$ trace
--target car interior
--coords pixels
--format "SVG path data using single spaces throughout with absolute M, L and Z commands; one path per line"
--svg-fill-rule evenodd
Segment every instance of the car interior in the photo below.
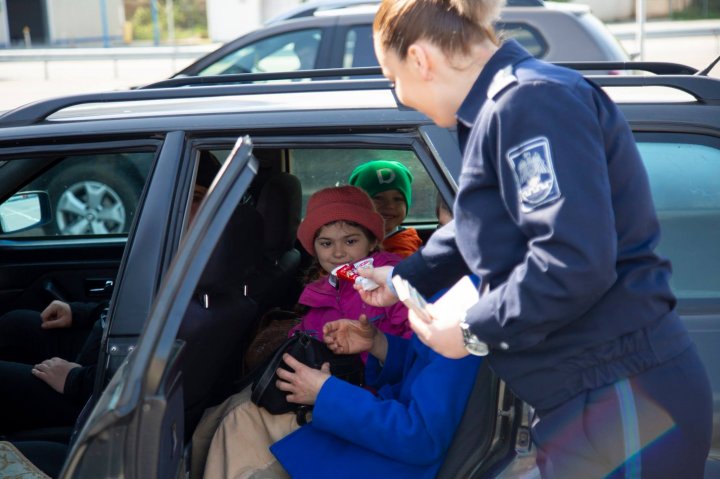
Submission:
M 246 348 L 258 330 L 262 315 L 275 309 L 292 309 L 302 289 L 302 275 L 312 259 L 294 239 L 304 205 L 313 189 L 334 185 L 307 175 L 299 167 L 292 173 L 282 170 L 299 162 L 303 155 L 312 154 L 315 164 L 324 153 L 337 155 L 337 150 L 325 152 L 318 150 L 300 152 L 287 149 L 256 149 L 253 154 L 260 162 L 258 173 L 245 197 L 232 216 L 203 273 L 195 298 L 189 306 L 178 333 L 178 375 L 182 386 L 169 394 L 176 396 L 182 392 L 186 471 L 193 467 L 189 464 L 192 434 L 205 408 L 217 404 L 247 386 L 259 372 L 246 368 L 242 361 Z M 482 466 L 484 458 L 493 445 L 497 445 L 496 433 L 509 434 L 507 419 L 495 416 L 499 400 L 504 411 L 516 405 L 514 396 L 503 389 L 485 362 L 478 373 L 468 407 L 439 478 L 463 477 Z M 357 163 L 367 160 L 366 154 L 378 154 L 349 149 L 346 154 L 364 158 Z M 425 240 L 434 229 L 423 228 Z M 164 465 L 159 470 L 171 470 L 175 466 Z M 168 379 L 165 384 L 170 389 L 175 382 Z M 212 151 L 218 157 L 223 157 L 223 151 Z M 216 279 L 231 277 L 233 282 Z M 303 184 L 302 179 L 310 178 L 309 184 Z M 434 216 L 434 195 L 429 195 L 433 205 Z M 223 294 L 234 289 L 235 294 Z M 503 454 L 499 448 L 494 454 Z
M 169 398 L 167 407 L 177 409 L 173 414 L 183 418 L 175 424 L 172 433 L 162 437 L 182 437 L 185 445 L 183 463 L 188 471 L 192 435 L 205 409 L 219 403 L 248 384 L 258 371 L 249 371 L 243 360 L 245 351 L 257 332 L 263 314 L 272 310 L 292 310 L 302 289 L 302 275 L 313 260 L 295 238 L 307 198 L 316 190 L 339 183 L 337 167 L 329 168 L 339 160 L 346 163 L 348 172 L 360 163 L 379 158 L 392 158 L 404 162 L 413 172 L 413 205 L 406 221 L 426 240 L 437 226 L 435 208 L 437 189 L 414 152 L 407 150 L 384 150 L 365 148 L 256 148 L 253 153 L 260 163 L 257 173 L 245 196 L 232 215 L 201 276 L 194 296 L 186 310 L 176 337 L 176 365 L 164 383 Z M 458 477 L 479 466 L 478 458 L 482 458 L 493 444 L 495 435 L 487 433 L 508 426 L 498 422 L 495 413 L 499 401 L 510 402 L 504 407 L 512 407 L 513 396 L 502 392 L 486 364 L 480 369 L 468 408 L 447 461 L 438 477 Z M 67 445 L 78 432 L 87 414 L 82 413 L 74 428 L 48 428 L 18 432 L 7 438 L 16 441 L 51 441 Z M 196 151 L 197 163 L 208 161 L 219 163 L 228 156 L 229 148 Z M 157 472 L 172 470 L 176 465 L 162 463 Z M 186 229 L 189 224 L 189 208 L 183 223 Z M 466 446 L 471 436 L 475 442 L 473 449 Z M 188 205 L 193 194 L 188 194 Z

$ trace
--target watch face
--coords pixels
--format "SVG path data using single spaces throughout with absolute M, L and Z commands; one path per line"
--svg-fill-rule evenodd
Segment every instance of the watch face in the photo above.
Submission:
M 488 347 L 485 343 L 480 341 L 476 337 L 475 340 L 466 344 L 465 346 L 468 352 L 473 355 L 480 356 L 484 356 L 488 355 L 489 351 Z
M 461 322 L 461 328 L 463 333 L 464 345 L 466 349 L 470 354 L 478 356 L 484 356 L 488 354 L 489 350 L 487 344 L 481 341 L 471 332 L 467 323 Z

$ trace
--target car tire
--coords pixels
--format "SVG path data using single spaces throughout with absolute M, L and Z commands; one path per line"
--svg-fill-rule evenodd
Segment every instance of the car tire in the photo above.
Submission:
M 76 165 L 63 171 L 50 181 L 48 188 L 53 210 L 53 221 L 45 227 L 47 235 L 74 235 L 121 234 L 127 232 L 136 208 L 142 185 L 129 175 L 110 171 L 97 166 Z

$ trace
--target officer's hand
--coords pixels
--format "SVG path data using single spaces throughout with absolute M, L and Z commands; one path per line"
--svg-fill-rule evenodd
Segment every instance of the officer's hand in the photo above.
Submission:
M 465 347 L 459 318 L 443 317 L 439 311 L 434 311 L 432 305 L 428 305 L 428 310 L 432 318 L 427 322 L 418 317 L 412 310 L 409 310 L 409 320 L 411 327 L 421 341 L 436 352 L 448 358 L 455 359 L 464 357 L 469 354 Z
M 280 367 L 277 372 L 279 378 L 275 385 L 281 390 L 288 392 L 287 401 L 295 403 L 309 405 L 315 404 L 318 394 L 324 383 L 330 376 L 330 372 L 329 363 L 324 363 L 320 370 L 312 368 L 300 362 L 287 353 L 283 355 L 283 360 L 294 372 Z
M 392 266 L 381 266 L 383 267 L 372 268 L 374 267 L 359 268 L 358 271 L 361 276 L 371 279 L 380 286 L 372 291 L 365 291 L 361 285 L 355 284 L 354 287 L 359 293 L 364 302 L 371 305 L 381 307 L 389 306 L 396 303 L 398 299 L 389 288 L 386 283 L 389 274 L 392 269 Z
M 69 328 L 72 324 L 72 312 L 69 304 L 58 300 L 53 300 L 41 313 L 41 321 L 42 319 L 41 327 L 45 329 L 62 328 Z
M 368 320 L 366 315 L 362 314 L 358 320 L 344 319 L 333 321 L 325 324 L 323 328 L 323 338 L 329 349 L 337 354 L 353 354 L 368 351 L 372 348 L 375 336 L 377 335 L 377 330 Z
M 32 374 L 36 377 L 44 381 L 56 391 L 63 395 L 66 380 L 70 370 L 82 366 L 79 364 L 70 362 L 57 357 L 53 357 L 35 365 L 32 370 Z

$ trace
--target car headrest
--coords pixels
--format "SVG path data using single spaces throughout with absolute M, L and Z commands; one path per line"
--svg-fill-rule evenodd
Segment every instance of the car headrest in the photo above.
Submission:
M 218 242 L 198 283 L 198 292 L 205 293 L 221 293 L 237 291 L 237 287 L 242 285 L 255 270 L 262 256 L 263 246 L 263 220 L 259 213 L 251 205 L 241 204 L 236 208 Z
M 257 203 L 257 209 L 264 220 L 264 236 L 265 240 L 264 251 L 266 257 L 276 260 L 286 252 L 294 247 L 297 231 L 300 221 L 302 198 L 302 191 L 299 179 L 295 176 L 288 173 L 281 172 L 273 175 L 263 184 Z

